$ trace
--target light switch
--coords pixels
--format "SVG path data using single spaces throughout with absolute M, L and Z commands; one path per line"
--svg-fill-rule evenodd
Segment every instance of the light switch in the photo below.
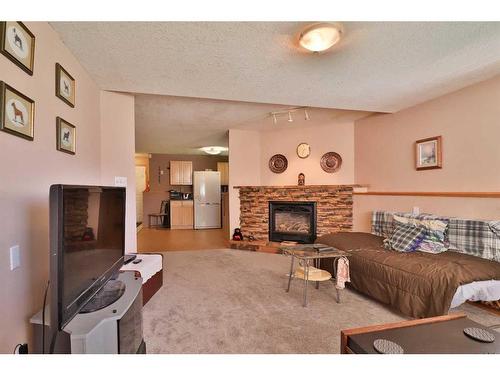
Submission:
M 127 177 L 123 177 L 115 176 L 115 186 L 122 187 L 127 187 Z
M 412 213 L 415 215 L 419 215 L 420 213 L 420 208 L 415 206 L 416 207 L 413 207 Z
M 19 245 L 16 245 L 10 248 L 10 269 L 13 270 L 19 267 L 20 267 L 20 250 Z

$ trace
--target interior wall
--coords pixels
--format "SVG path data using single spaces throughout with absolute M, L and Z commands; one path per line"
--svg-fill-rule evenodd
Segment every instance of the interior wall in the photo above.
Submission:
M 101 126 L 101 183 L 104 185 L 115 186 L 115 177 L 127 177 L 126 198 L 126 226 L 125 253 L 136 252 L 137 247 L 136 236 L 136 195 L 135 172 L 135 109 L 134 96 L 129 94 L 101 91 L 100 100 L 101 116 L 100 120 Z
M 261 184 L 267 186 L 297 185 L 298 176 L 301 172 L 305 174 L 305 185 L 321 185 L 352 184 L 354 180 L 354 122 L 345 122 L 300 128 L 296 128 L 284 131 L 268 131 L 260 133 L 261 151 L 260 157 L 261 171 Z M 342 158 L 342 165 L 340 170 L 334 173 L 327 173 L 320 167 L 320 160 L 323 155 L 331 151 L 337 152 Z M 273 173 L 268 167 L 269 159 L 275 154 L 282 154 L 288 159 L 288 167 L 286 171 L 280 174 Z M 296 151 L 298 145 L 305 142 L 309 144 L 311 148 L 310 156 L 304 159 L 298 157 Z
M 41 308 L 45 286 L 48 280 L 49 258 L 49 187 L 53 184 L 101 184 L 100 157 L 101 153 L 99 89 L 87 73 L 64 45 L 49 24 L 44 22 L 26 22 L 26 26 L 32 31 L 36 38 L 34 73 L 31 77 L 4 56 L 0 54 L 0 79 L 35 101 L 34 141 L 29 141 L 0 131 L 0 221 L 2 225 L 0 236 L 0 311 L 2 318 L 0 333 L 0 353 L 11 353 L 17 343 L 31 342 L 31 329 L 28 319 Z M 76 80 L 76 105 L 73 109 L 54 95 L 56 61 L 60 63 Z M 56 116 L 60 116 L 76 126 L 76 155 L 70 155 L 56 150 Z M 21 267 L 10 271 L 9 247 L 20 245 Z
M 500 164 L 500 155 L 498 144 L 500 137 L 500 127 L 497 122 L 500 117 L 500 76 L 491 79 L 396 113 L 373 116 L 355 122 L 355 179 L 357 183 L 368 184 L 371 191 L 430 191 L 473 192 L 500 191 L 500 174 L 497 169 Z M 355 197 L 354 214 L 354 230 L 366 230 L 369 226 L 369 212 L 375 209 L 394 210 L 409 210 L 416 205 L 422 211 L 440 214 L 475 218 L 500 219 L 500 199 L 421 197 L 359 196 Z M 443 169 L 416 171 L 414 164 L 414 144 L 416 140 L 439 135 L 443 138 Z
M 260 133 L 256 131 L 250 131 L 235 129 L 229 131 L 229 206 L 230 236 L 234 231 L 234 229 L 240 226 L 240 208 L 239 193 L 235 186 L 250 185 L 261 185 L 261 165 L 260 161 L 261 147 Z

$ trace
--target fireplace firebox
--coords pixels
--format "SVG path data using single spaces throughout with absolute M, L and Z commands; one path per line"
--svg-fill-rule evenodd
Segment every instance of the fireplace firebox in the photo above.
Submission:
M 316 238 L 316 202 L 295 202 L 269 201 L 269 240 L 277 242 L 288 241 L 295 241 L 301 243 L 313 243 Z

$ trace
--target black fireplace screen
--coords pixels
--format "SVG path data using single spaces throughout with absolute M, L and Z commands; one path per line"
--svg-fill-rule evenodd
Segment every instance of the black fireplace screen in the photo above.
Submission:
M 294 241 L 302 243 L 313 243 L 316 238 L 316 202 L 269 202 L 269 240 L 278 242 L 285 241 Z

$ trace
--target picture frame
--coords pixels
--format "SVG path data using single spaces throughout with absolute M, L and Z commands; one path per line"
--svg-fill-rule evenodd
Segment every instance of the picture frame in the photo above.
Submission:
M 56 130 L 57 150 L 73 155 L 77 154 L 76 153 L 76 127 L 72 124 L 60 117 L 56 117 Z
M 415 143 L 415 166 L 416 170 L 423 170 L 438 169 L 442 168 L 442 136 L 437 136 L 418 140 Z
M 28 97 L 2 81 L 0 81 L 0 130 L 25 139 L 32 141 L 34 140 L 34 127 L 35 101 Z
M 75 107 L 76 87 L 76 82 L 74 78 L 57 62 L 55 68 L 56 69 L 55 88 L 55 92 L 56 96 L 60 98 L 64 102 L 73 108 Z
M 0 52 L 28 74 L 33 76 L 34 67 L 35 45 L 35 36 L 21 21 L 4 21 L 0 23 Z

